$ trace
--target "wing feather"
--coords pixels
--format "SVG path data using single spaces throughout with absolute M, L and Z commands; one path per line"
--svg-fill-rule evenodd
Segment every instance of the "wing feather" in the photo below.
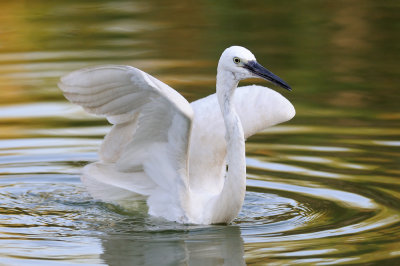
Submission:
M 190 146 L 190 184 L 191 188 L 200 190 L 213 188 L 217 192 L 221 190 L 225 171 L 225 157 L 226 153 L 225 128 L 223 119 L 218 102 L 216 93 L 191 103 L 194 113 L 193 127 Z M 295 110 L 292 104 L 284 97 L 279 93 L 266 87 L 253 85 L 251 86 L 238 87 L 235 92 L 234 99 L 235 108 L 240 118 L 243 127 L 245 139 L 267 128 L 291 119 L 295 114 Z M 207 169 L 207 173 L 204 173 L 204 169 Z
M 138 69 L 128 66 L 102 66 L 79 70 L 62 77 L 59 86 L 68 100 L 81 106 L 90 113 L 106 116 L 109 121 L 114 124 L 110 132 L 105 138 L 100 151 L 101 161 L 92 166 L 87 167 L 83 177 L 88 185 L 94 184 L 93 190 L 96 195 L 100 194 L 98 187 L 100 183 L 123 189 L 125 196 L 127 190 L 137 194 L 144 194 L 148 197 L 149 213 L 169 219 L 183 219 L 184 212 L 180 202 L 186 202 L 182 198 L 188 196 L 184 193 L 188 190 L 188 153 L 191 130 L 193 111 L 189 103 L 178 93 L 167 85 Z M 175 209 L 175 213 L 168 210 L 168 204 Z

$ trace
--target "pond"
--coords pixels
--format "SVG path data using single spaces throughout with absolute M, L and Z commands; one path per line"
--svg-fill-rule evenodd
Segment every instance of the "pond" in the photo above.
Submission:
M 0 28 L 0 264 L 5 265 L 187 265 L 344 264 L 395 264 L 400 262 L 400 149 L 399 39 L 398 1 L 278 1 L 169 1 L 17 1 L 1 2 Z M 263 81 L 254 80 L 244 81 L 241 85 L 255 83 L 273 88 L 291 101 L 298 112 L 291 121 L 268 129 L 248 139 L 246 146 L 247 176 L 247 192 L 242 210 L 232 224 L 207 226 L 181 225 L 148 216 L 145 209 L 132 212 L 118 206 L 93 200 L 80 181 L 80 174 L 83 166 L 98 159 L 97 150 L 109 127 L 105 119 L 92 116 L 66 100 L 56 85 L 61 75 L 83 67 L 108 64 L 132 65 L 147 72 L 173 87 L 191 102 L 215 92 L 216 65 L 221 52 L 230 45 L 242 45 L 253 51 L 259 62 L 281 77 L 293 87 L 291 93 Z

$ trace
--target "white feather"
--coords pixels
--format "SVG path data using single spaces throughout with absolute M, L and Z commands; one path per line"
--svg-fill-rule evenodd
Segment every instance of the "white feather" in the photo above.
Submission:
M 122 190 L 123 195 L 130 196 L 126 191 L 147 196 L 150 202 L 154 202 L 158 198 L 163 198 L 165 206 L 169 204 L 183 214 L 178 191 L 186 191 L 188 182 L 186 171 L 187 167 L 188 147 L 192 116 L 192 110 L 188 102 L 179 94 L 170 87 L 147 74 L 135 68 L 127 66 L 104 66 L 79 70 L 61 78 L 59 85 L 68 100 L 82 106 L 89 112 L 100 115 L 105 115 L 114 126 L 105 138 L 100 151 L 101 162 L 86 166 L 82 179 L 94 197 L 104 200 L 114 200 L 108 194 L 104 197 L 102 188 L 99 192 L 99 187 L 113 186 Z M 149 203 L 150 212 L 169 218 L 156 208 L 157 204 Z M 121 196 L 120 200 L 126 198 Z
M 225 138 L 225 128 L 222 113 L 221 113 L 216 93 L 190 103 L 194 111 L 193 128 L 191 136 L 189 166 L 190 164 L 190 183 L 191 187 L 201 190 L 208 189 L 216 193 L 221 190 L 223 183 L 223 174 L 225 170 L 226 145 Z M 251 86 L 238 87 L 235 92 L 234 103 L 237 112 L 239 116 L 243 127 L 245 139 L 267 128 L 289 120 L 295 116 L 295 110 L 292 104 L 284 97 L 279 93 L 266 87 L 253 85 Z
M 100 150 L 100 161 L 85 166 L 82 179 L 93 197 L 107 201 L 122 202 L 146 198 L 149 209 L 149 214 L 184 223 L 202 223 L 229 222 L 236 216 L 243 202 L 245 185 L 244 139 L 268 127 L 291 119 L 296 114 L 292 104 L 280 94 L 268 88 L 257 86 L 236 87 L 238 80 L 254 76 L 243 68 L 239 68 L 233 64 L 232 56 L 240 56 L 245 60 L 256 60 L 249 50 L 241 47 L 232 47 L 225 50 L 221 57 L 218 68 L 217 93 L 189 104 L 181 95 L 167 85 L 142 71 L 129 66 L 103 66 L 79 70 L 62 77 L 59 86 L 68 100 L 81 106 L 90 113 L 105 116 L 113 126 L 105 138 Z M 230 160 L 230 170 L 226 174 L 225 167 L 228 156 Z

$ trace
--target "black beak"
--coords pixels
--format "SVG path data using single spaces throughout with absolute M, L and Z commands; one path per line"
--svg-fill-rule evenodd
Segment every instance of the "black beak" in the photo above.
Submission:
M 253 61 L 249 61 L 242 66 L 250 71 L 250 72 L 259 77 L 269 81 L 281 87 L 290 91 L 292 90 L 290 86 L 284 81 L 280 78 L 261 65 L 256 61 L 252 60 Z

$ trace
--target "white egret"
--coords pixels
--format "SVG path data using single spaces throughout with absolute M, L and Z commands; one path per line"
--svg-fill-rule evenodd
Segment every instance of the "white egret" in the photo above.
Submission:
M 94 198 L 106 201 L 119 203 L 146 198 L 149 214 L 182 223 L 208 224 L 219 223 L 230 223 L 239 213 L 244 200 L 246 184 L 245 139 L 250 136 L 268 127 L 291 119 L 296 114 L 292 104 L 280 94 L 268 88 L 260 86 L 251 86 L 237 87 L 239 81 L 248 78 L 260 77 L 286 89 L 292 90 L 284 81 L 260 65 L 250 51 L 243 47 L 233 46 L 223 52 L 219 61 L 217 71 L 216 93 L 190 104 L 177 92 L 167 85 L 148 74 L 131 66 L 102 66 L 78 70 L 62 77 L 59 86 L 68 100 L 81 106 L 90 113 L 105 116 L 113 126 L 102 143 L 99 154 L 100 160 L 85 167 L 83 171 L 82 180 Z

